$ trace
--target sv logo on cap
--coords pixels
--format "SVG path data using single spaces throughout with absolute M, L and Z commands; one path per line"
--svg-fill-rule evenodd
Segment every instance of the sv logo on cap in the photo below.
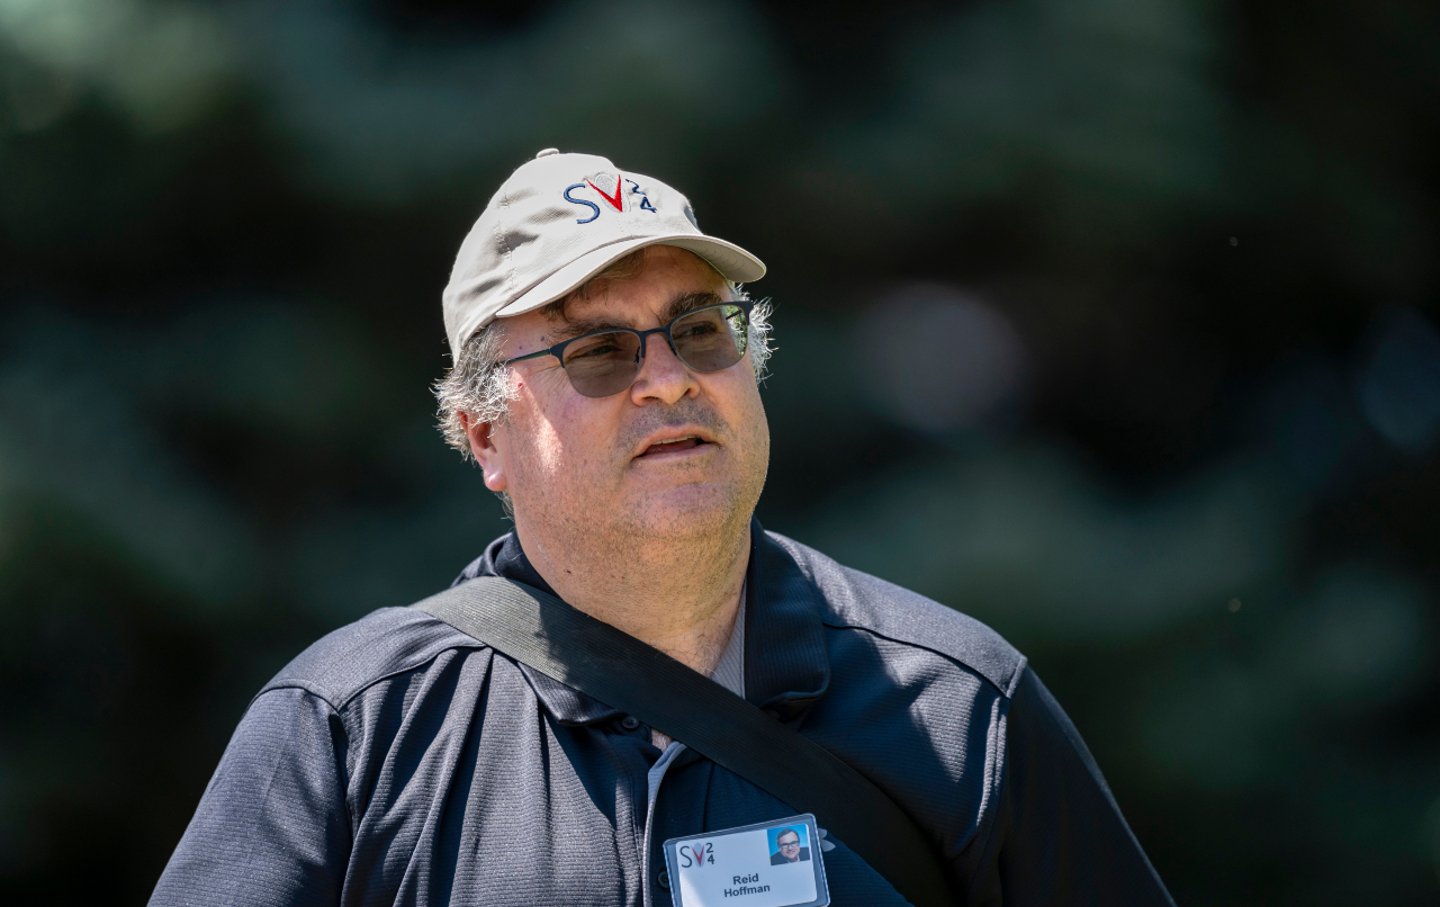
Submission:
M 581 198 L 573 194 L 576 190 L 592 189 L 606 203 L 617 212 L 623 213 L 626 209 L 627 194 L 624 189 L 626 183 L 629 187 L 628 196 L 638 196 L 638 203 L 630 199 L 631 208 L 657 213 L 645 191 L 633 180 L 626 179 L 619 175 L 615 175 L 613 192 L 600 187 L 609 184 L 608 174 L 596 174 L 595 176 L 566 187 L 562 195 L 566 201 L 589 210 L 589 216 L 577 219 L 576 224 L 584 224 L 592 222 L 599 218 L 602 210 L 599 204 L 583 196 L 590 193 L 582 193 Z

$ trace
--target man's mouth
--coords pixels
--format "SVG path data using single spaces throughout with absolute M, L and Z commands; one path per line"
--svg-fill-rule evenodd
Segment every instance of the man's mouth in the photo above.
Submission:
M 678 438 L 662 440 L 651 444 L 639 455 L 642 458 L 691 450 L 708 443 L 694 436 L 686 436 Z

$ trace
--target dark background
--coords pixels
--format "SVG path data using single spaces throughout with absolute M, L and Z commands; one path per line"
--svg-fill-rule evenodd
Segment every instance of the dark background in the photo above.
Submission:
M 460 240 L 499 181 L 542 146 L 595 152 L 684 189 L 707 227 L 767 259 L 779 349 L 766 390 L 776 454 L 760 518 L 773 528 L 979 616 L 1023 647 L 1088 739 L 1138 834 L 1181 904 L 1434 905 L 1440 889 L 1440 673 L 1437 669 L 1440 400 L 1437 233 L 1440 223 L 1440 6 L 1401 4 L 1076 0 L 942 4 L 571 2 L 542 4 L 0 0 L 0 751 L 0 901 L 139 903 L 148 895 L 248 698 L 301 647 L 341 622 L 433 592 L 507 524 L 477 475 L 439 442 L 427 387 L 447 364 L 438 299 Z

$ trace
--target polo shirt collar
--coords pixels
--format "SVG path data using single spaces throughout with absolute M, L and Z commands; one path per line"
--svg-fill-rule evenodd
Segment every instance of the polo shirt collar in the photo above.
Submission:
M 745 667 L 746 697 L 752 703 L 775 713 L 784 721 L 796 716 L 826 693 L 831 678 L 822 621 L 826 606 L 819 589 L 802 571 L 791 555 L 764 532 L 758 521 L 752 520 L 750 561 L 747 578 L 746 647 Z
M 814 584 L 804 575 L 792 558 L 752 520 L 750 561 L 747 576 L 744 638 L 745 698 L 789 721 L 826 692 L 830 676 L 821 620 L 824 602 Z M 622 717 L 620 711 L 521 664 L 521 671 L 548 712 L 563 724 L 588 724 Z M 481 576 L 507 577 L 553 594 L 553 590 L 529 561 L 517 536 L 513 531 L 489 544 L 483 554 L 462 571 L 455 584 Z

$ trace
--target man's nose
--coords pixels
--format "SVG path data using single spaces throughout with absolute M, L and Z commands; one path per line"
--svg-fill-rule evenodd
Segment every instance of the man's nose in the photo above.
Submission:
M 693 396 L 699 393 L 698 383 L 693 373 L 673 350 L 664 332 L 657 332 L 643 337 L 640 368 L 631 387 L 632 398 L 637 404 L 650 400 L 660 400 L 667 403 L 675 403 L 687 396 Z

